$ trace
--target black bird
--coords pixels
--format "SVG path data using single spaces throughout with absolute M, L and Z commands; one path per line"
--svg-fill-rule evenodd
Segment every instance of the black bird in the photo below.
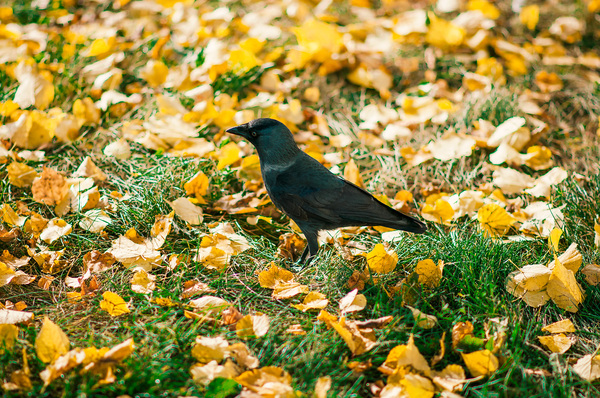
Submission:
M 273 203 L 285 214 L 295 221 L 306 237 L 308 244 L 303 253 L 299 262 L 308 264 L 316 254 L 319 248 L 317 236 L 319 231 L 352 226 L 382 226 L 421 234 L 427 229 L 425 224 L 382 203 L 368 192 L 332 173 L 316 160 L 299 149 L 289 129 L 281 122 L 268 118 L 260 118 L 227 130 L 227 132 L 244 137 L 254 145 L 258 152 L 262 176 L 268 193 Z

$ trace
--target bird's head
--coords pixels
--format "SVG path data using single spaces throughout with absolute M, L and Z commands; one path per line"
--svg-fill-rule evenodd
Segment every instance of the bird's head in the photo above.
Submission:
M 288 128 L 282 123 L 276 120 L 268 118 L 260 118 L 238 126 L 226 130 L 226 132 L 243 137 L 249 141 L 256 147 L 261 159 L 280 157 L 294 154 L 299 151 L 292 134 Z

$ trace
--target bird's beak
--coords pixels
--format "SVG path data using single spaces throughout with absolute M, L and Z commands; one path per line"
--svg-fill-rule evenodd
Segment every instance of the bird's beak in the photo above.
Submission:
M 243 124 L 238 126 L 227 129 L 226 132 L 229 133 L 233 134 L 246 138 L 248 138 L 248 132 L 247 134 L 248 129 L 246 124 Z

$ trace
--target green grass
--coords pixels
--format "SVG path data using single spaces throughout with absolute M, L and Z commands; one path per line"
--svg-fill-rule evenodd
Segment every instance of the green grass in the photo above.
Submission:
M 105 251 L 131 227 L 147 238 L 156 217 L 172 211 L 167 202 L 185 195 L 184 183 L 200 170 L 210 177 L 210 187 L 206 199 L 211 204 L 225 195 L 242 192 L 245 184 L 234 167 L 218 170 L 213 158 L 175 158 L 131 142 L 133 155 L 129 160 L 110 159 L 101 150 L 119 137 L 125 121 L 144 120 L 158 111 L 153 90 L 138 76 L 159 36 L 150 33 L 125 52 L 126 58 L 120 65 L 124 79 L 117 91 L 125 92 L 129 84 L 139 84 L 144 88 L 142 105 L 130 108 L 120 117 L 105 111 L 99 126 L 84 126 L 81 138 L 71 144 L 54 143 L 46 148 L 46 162 L 27 162 L 39 172 L 45 165 L 70 176 L 87 155 L 110 177 L 98 187 L 103 196 L 115 190 L 132 197 L 124 202 L 110 200 L 112 223 L 101 237 L 76 227 L 71 234 L 49 245 L 52 250 L 65 250 L 66 267 L 52 275 L 57 278 L 46 291 L 34 284 L 0 286 L 0 303 L 25 301 L 36 317 L 30 325 L 21 325 L 15 349 L 0 354 L 0 381 L 9 381 L 12 373 L 22 368 L 22 349 L 27 353 L 33 387 L 30 391 L 2 391 L 5 397 L 102 397 L 127 395 L 134 397 L 216 396 L 218 381 L 208 389 L 192 380 L 188 369 L 197 362 L 190 353 L 196 336 L 223 336 L 231 343 L 244 341 L 263 366 L 277 366 L 292 374 L 294 388 L 310 396 L 319 377 L 332 377 L 331 397 L 369 397 L 374 383 L 388 379 L 379 370 L 391 349 L 414 336 L 415 344 L 428 361 L 439 352 L 439 341 L 445 332 L 446 356 L 432 368 L 439 371 L 449 364 L 463 364 L 459 350 L 452 349 L 451 330 L 457 322 L 473 322 L 476 338 L 485 339 L 486 326 L 492 318 L 507 319 L 506 340 L 498 353 L 501 366 L 491 377 L 468 382 L 461 394 L 465 397 L 600 397 L 600 383 L 583 381 L 571 368 L 576 359 L 595 352 L 600 343 L 600 288 L 591 286 L 578 276 L 587 297 L 577 314 L 564 313 L 551 302 L 539 309 L 532 309 L 506 292 L 506 276 L 521 266 L 552 261 L 546 240 L 506 243 L 484 237 L 475 222 L 464 218 L 449 227 L 430 223 L 426 235 L 408 235 L 392 247 L 400 258 L 395 272 L 367 285 L 363 291 L 369 305 L 361 312 L 347 316 L 351 321 L 393 316 L 392 322 L 376 332 L 378 346 L 355 358 L 338 334 L 316 319 L 317 312 L 303 313 L 289 306 L 303 299 L 273 300 L 270 290 L 261 287 L 256 276 L 273 262 L 295 272 L 298 281 L 329 297 L 328 312 L 338 314 L 338 301 L 348 293 L 347 281 L 354 271 L 363 271 L 366 262 L 361 256 L 347 262 L 332 245 L 324 245 L 311 266 L 303 268 L 277 257 L 278 237 L 291 230 L 287 218 L 275 214 L 272 223 L 249 224 L 246 215 L 231 215 L 204 206 L 205 223 L 193 229 L 178 217 L 160 253 L 181 255 L 185 260 L 171 271 L 164 264 L 152 271 L 156 278 L 156 289 L 148 296 L 131 291 L 132 272 L 119 264 L 98 276 L 100 289 L 77 303 L 67 300 L 64 278 L 82 275 L 84 255 L 92 250 Z M 600 212 L 599 141 L 596 132 L 600 110 L 600 86 L 581 78 L 582 69 L 554 68 L 565 80 L 565 90 L 554 94 L 540 117 L 550 127 L 539 143 L 552 149 L 558 164 L 569 170 L 571 176 L 556 189 L 550 202 L 555 206 L 564 205 L 565 225 L 560 251 L 577 242 L 585 263 L 600 263 L 600 252 L 594 245 L 593 225 Z M 373 154 L 373 149 L 356 141 L 342 151 L 344 160 L 355 159 L 371 192 L 393 195 L 402 188 L 412 191 L 418 205 L 425 201 L 421 190 L 457 193 L 491 182 L 492 169 L 487 162 L 490 150 L 478 149 L 469 157 L 447 162 L 433 161 L 409 169 L 401 157 Z M 115 368 L 116 383 L 99 385 L 100 377 L 74 369 L 45 387 L 38 374 L 47 366 L 36 355 L 35 342 L 45 315 L 57 323 L 70 339 L 71 347 L 111 347 L 133 337 L 136 351 Z M 392 152 L 408 144 L 416 149 L 453 127 L 457 132 L 471 131 L 474 122 L 482 118 L 496 125 L 519 115 L 519 92 L 535 88 L 535 71 L 549 68 L 536 62 L 528 75 L 513 78 L 480 98 L 468 97 L 463 108 L 442 125 L 423 124 L 411 140 L 385 143 Z M 302 105 L 324 114 L 333 134 L 357 135 L 360 111 L 369 103 L 383 103 L 376 90 L 353 86 L 346 78 L 348 68 L 327 76 L 317 76 L 313 65 L 305 70 L 292 72 L 303 80 L 282 102 L 301 97 L 305 88 L 319 86 L 322 96 L 319 103 Z M 184 317 L 188 299 L 181 299 L 184 282 L 195 279 L 205 283 L 242 313 L 267 313 L 272 321 L 265 337 L 243 340 L 227 327 Z M 97 59 L 82 57 L 83 44 L 72 59 L 62 60 L 63 36 L 51 35 L 46 52 L 36 55 L 36 62 L 65 63 L 53 83 L 57 92 L 51 106 L 70 112 L 75 99 L 92 95 L 90 85 L 79 72 Z M 250 241 L 251 249 L 233 258 L 227 272 L 213 272 L 191 259 L 210 223 L 227 221 Z M 439 287 L 417 290 L 409 305 L 438 318 L 438 325 L 430 330 L 419 329 L 401 297 L 386 294 L 389 285 L 410 277 L 418 260 L 429 259 L 446 263 Z M 566 317 L 574 320 L 577 342 L 565 355 L 551 354 L 537 341 L 543 326 Z M 265 69 L 258 67 L 243 72 L 227 72 L 211 83 L 215 93 L 239 94 L 239 100 L 253 93 Z M 461 88 L 464 71 L 475 71 L 475 63 L 450 53 L 439 55 L 432 71 L 452 89 Z M 7 162 L 0 164 L 0 204 L 22 202 L 47 218 L 54 218 L 54 209 L 33 201 L 30 188 L 16 188 L 7 181 Z M 424 81 L 426 65 L 420 61 L 418 70 L 404 75 L 389 58 L 394 83 L 393 96 Z M 48 25 L 52 19 L 27 3 L 13 2 L 16 23 Z M 130 304 L 130 314 L 114 317 L 99 309 L 103 291 L 114 291 Z M 179 45 L 164 62 L 172 68 L 190 53 L 197 55 L 196 67 L 206 61 L 203 49 Z M 19 83 L 0 67 L 0 101 L 12 99 Z M 7 243 L 0 240 L 0 249 L 25 257 L 31 237 L 24 235 Z M 370 249 L 381 240 L 378 233 L 365 233 L 352 238 Z M 218 130 L 213 126 L 198 126 L 198 135 L 213 141 Z M 347 366 L 350 361 L 371 362 L 372 366 L 360 374 Z M 422 47 L 408 47 L 398 57 L 424 57 Z M 167 89 L 190 110 L 195 102 L 173 89 Z M 44 272 L 33 261 L 21 270 L 38 277 Z M 167 308 L 153 302 L 153 298 L 168 298 L 179 305 Z M 81 213 L 70 213 L 62 217 L 74 226 L 82 219 Z M 306 335 L 294 335 L 285 332 L 293 324 L 300 324 Z M 332 11 L 348 14 L 348 4 L 336 2 Z M 94 4 L 96 14 L 115 8 Z M 551 376 L 532 375 L 530 370 L 550 371 Z M 244 4 L 236 2 L 234 9 L 244 9 Z M 310 121 L 299 127 L 310 130 Z M 228 141 L 214 142 L 218 148 Z M 62 6 L 52 1 L 52 9 Z

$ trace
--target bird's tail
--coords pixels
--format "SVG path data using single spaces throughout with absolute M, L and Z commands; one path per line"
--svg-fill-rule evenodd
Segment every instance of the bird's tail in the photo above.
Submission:
M 395 213 L 393 218 L 391 217 L 387 222 L 380 224 L 387 227 L 410 232 L 418 234 L 424 233 L 427 229 L 426 224 L 412 217 L 402 213 L 390 208 Z

